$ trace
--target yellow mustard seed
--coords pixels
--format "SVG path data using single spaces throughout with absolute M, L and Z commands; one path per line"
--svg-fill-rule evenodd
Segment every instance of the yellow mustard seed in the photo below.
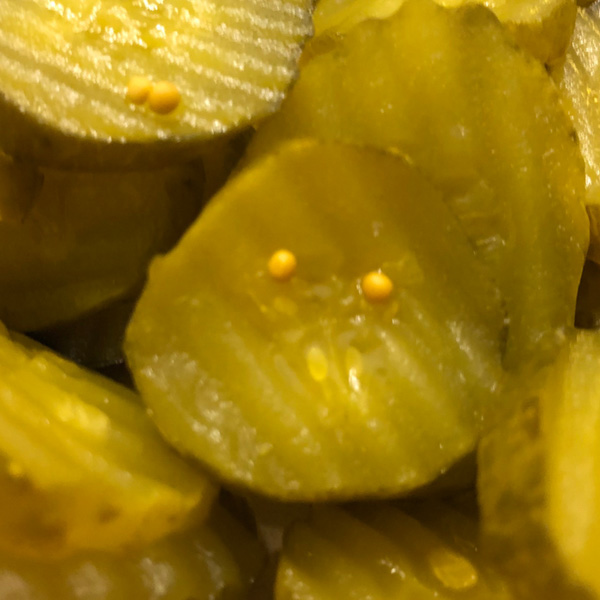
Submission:
M 382 302 L 388 300 L 392 293 L 393 289 L 393 284 L 390 278 L 380 271 L 373 271 L 364 276 L 361 283 L 362 290 L 366 299 L 371 302 Z
M 174 111 L 178 106 L 181 100 L 181 96 L 179 90 L 176 85 L 168 81 L 160 81 L 153 85 L 148 97 L 148 105 L 151 110 L 158 114 L 165 115 Z
M 129 81 L 127 89 L 127 99 L 134 104 L 139 105 L 144 104 L 148 98 L 153 86 L 151 81 L 149 78 L 142 76 L 134 76 Z
M 297 259 L 293 253 L 285 249 L 281 249 L 272 254 L 268 262 L 268 271 L 273 278 L 279 281 L 287 281 L 294 275 L 297 265 Z

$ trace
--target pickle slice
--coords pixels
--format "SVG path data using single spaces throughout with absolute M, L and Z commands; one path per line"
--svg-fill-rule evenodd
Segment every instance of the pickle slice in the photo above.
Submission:
M 418 519 L 389 504 L 378 504 L 357 507 L 346 510 L 330 507 L 316 507 L 309 521 L 295 524 L 287 534 L 277 575 L 275 600 L 337 600 L 341 598 L 383 600 L 418 600 L 463 598 L 467 600 L 509 599 L 503 580 L 478 553 L 476 522 L 437 501 L 421 510 Z
M 223 189 L 171 253 L 155 261 L 126 335 L 125 351 L 136 382 L 161 431 L 172 444 L 209 465 L 225 480 L 274 497 L 300 500 L 395 494 L 432 480 L 473 448 L 498 392 L 503 319 L 496 292 L 463 232 L 438 192 L 399 157 L 368 149 L 306 141 L 293 144 L 240 174 Z M 361 290 L 362 276 L 379 268 L 395 287 L 387 301 L 371 302 Z M 266 269 L 273 252 L 286 247 L 297 257 L 297 274 L 286 282 L 276 281 Z
M 260 569 L 264 553 L 258 543 L 248 531 L 224 511 L 219 511 L 207 524 L 182 533 L 176 533 L 142 548 L 118 554 L 98 552 L 85 552 L 59 561 L 43 562 L 0 555 L 0 597 L 9 600 L 243 600 L 252 581 Z
M 564 328 L 573 325 L 577 289 L 588 243 L 589 227 L 584 208 L 584 166 L 571 125 L 560 104 L 558 93 L 543 66 L 516 48 L 492 14 L 480 5 L 447 10 L 428 0 L 408 0 L 390 19 L 365 21 L 353 29 L 328 52 L 309 61 L 281 110 L 261 127 L 249 147 L 248 159 L 273 149 L 278 142 L 295 136 L 347 141 L 400 150 L 447 192 L 450 203 L 483 258 L 492 266 L 506 300 L 510 322 L 506 363 L 514 367 L 530 361 L 550 361 L 564 338 Z
M 42 172 L 44 181 L 34 200 L 33 205 L 22 219 L 0 220 L 0 320 L 13 330 L 33 331 L 76 318 L 140 287 L 144 280 L 148 263 L 155 254 L 168 250 L 197 215 L 202 203 L 203 173 L 200 165 L 192 163 L 184 166 L 154 171 L 119 173 L 80 173 L 46 170 Z
M 600 553 L 600 397 L 600 333 L 580 330 L 568 348 L 563 351 L 542 382 L 522 395 L 514 413 L 481 443 L 479 493 L 487 548 L 511 578 L 518 598 L 542 598 L 550 600 L 576 600 L 597 598 L 600 593 L 600 576 L 597 569 L 597 560 Z
M 0 146 L 11 156 L 50 166 L 96 169 L 103 167 L 119 168 L 155 164 L 189 155 L 211 137 L 244 126 L 276 109 L 295 76 L 302 42 L 311 34 L 312 0 L 171 0 L 149 3 L 144 0 L 63 0 L 59 3 L 37 0 L 22 2 L 0 0 Z M 148 79 L 153 86 L 146 103 L 144 94 L 136 95 L 139 104 L 127 100 L 129 84 L 141 77 Z M 168 87 L 162 96 L 163 80 L 175 86 L 180 98 L 178 106 Z M 148 87 L 136 86 L 140 92 Z
M 589 253 L 590 258 L 600 264 L 600 141 L 600 70 L 597 58 L 597 48 L 600 43 L 600 4 L 594 4 L 589 9 L 579 9 L 574 34 L 564 62 L 553 74 L 558 81 L 565 101 L 565 105 L 574 124 L 586 166 L 586 201 L 591 227 L 591 235 Z
M 214 495 L 213 486 L 205 476 L 186 463 L 161 441 L 134 393 L 62 359 L 23 337 L 13 336 L 4 331 L 0 339 L 0 551 L 16 555 L 38 558 L 65 556 L 79 550 L 118 550 L 150 542 L 204 516 Z
M 565 54 L 575 22 L 576 14 L 576 4 L 574 0 L 435 0 L 437 4 L 447 7 L 457 7 L 467 4 L 479 3 L 492 10 L 500 20 L 513 34 L 520 45 L 546 64 L 554 63 Z M 406 0 L 320 0 L 316 7 L 313 18 L 316 38 L 325 33 L 327 36 L 345 34 L 354 26 L 368 18 L 386 18 L 392 15 Z

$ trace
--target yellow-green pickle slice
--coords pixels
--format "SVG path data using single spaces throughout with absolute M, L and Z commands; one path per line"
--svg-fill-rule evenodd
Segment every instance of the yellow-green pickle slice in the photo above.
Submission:
M 0 146 L 11 156 L 47 165 L 96 169 L 109 166 L 117 168 L 161 162 L 194 152 L 210 137 L 241 127 L 275 110 L 295 76 L 302 43 L 312 33 L 312 0 L 163 0 L 154 3 L 143 0 L 63 0 L 56 2 L 45 0 L 0 0 Z
M 600 554 L 600 383 L 600 333 L 595 331 L 579 331 L 540 384 L 526 388 L 512 416 L 485 438 L 481 445 L 479 491 L 483 522 L 485 547 L 509 576 L 518 599 L 543 598 L 549 600 L 591 600 L 600 596 L 600 575 L 597 567 Z
M 552 73 L 558 81 L 566 106 L 576 128 L 581 149 L 586 165 L 586 202 L 591 224 L 591 233 L 589 257 L 600 264 L 600 86 L 600 67 L 598 63 L 598 46 L 600 42 L 600 4 L 596 4 L 586 9 L 579 9 L 575 30 L 564 63 Z
M 184 461 L 161 440 L 134 393 L 100 376 L 84 370 L 24 338 L 3 330 L 0 336 L 0 551 L 8 556 L 20 556 L 44 559 L 69 555 L 81 550 L 121 550 L 146 544 L 206 516 L 214 494 L 214 486 L 203 474 Z
M 5 161 L 0 163 L 0 199 L 4 192 L 10 199 L 5 212 L 0 202 L 0 320 L 13 330 L 32 331 L 74 319 L 140 287 L 145 278 L 147 265 L 154 255 L 168 250 L 198 214 L 202 203 L 203 177 L 202 166 L 196 162 L 166 169 L 120 173 L 82 173 L 48 170 L 38 172 L 41 181 L 30 196 L 20 183 L 25 179 L 23 168 Z M 2 163 L 11 172 L 6 181 L 2 180 Z
M 510 323 L 506 362 L 515 367 L 529 361 L 550 361 L 564 337 L 563 330 L 573 324 L 577 288 L 588 243 L 589 227 L 584 208 L 584 167 L 572 125 L 563 110 L 557 90 L 541 64 L 518 49 L 492 13 L 480 5 L 448 10 L 428 0 L 409 0 L 386 20 L 368 20 L 356 26 L 327 52 L 310 59 L 278 114 L 263 124 L 249 146 L 248 159 L 269 151 L 284 139 L 310 136 L 322 139 L 350 141 L 403 152 L 447 193 L 447 198 L 482 257 L 492 267 L 506 301 Z
M 239 522 L 222 510 L 217 510 L 207 523 L 182 533 L 176 533 L 143 547 L 120 553 L 96 552 L 83 552 L 66 559 L 44 562 L 0 555 L 0 597 L 4 600 L 242 600 L 246 598 L 248 589 L 262 565 L 264 553 L 257 541 Z
M 500 20 L 514 35 L 521 46 L 529 51 L 545 64 L 553 63 L 562 57 L 567 49 L 576 18 L 576 0 L 435 0 L 437 4 L 447 7 L 456 7 L 468 4 L 478 3 L 492 10 Z M 313 17 L 317 42 L 320 35 L 331 36 L 345 34 L 354 26 L 368 18 L 386 18 L 393 14 L 406 0 L 319 0 Z
M 434 479 L 473 448 L 499 393 L 503 317 L 498 294 L 440 193 L 399 157 L 371 149 L 306 141 L 294 143 L 244 171 L 217 195 L 174 250 L 151 265 L 149 280 L 127 331 L 125 351 L 137 385 L 160 430 L 171 443 L 210 466 L 223 480 L 287 500 L 397 494 Z M 297 261 L 296 272 L 287 281 L 271 259 L 283 248 Z
M 503 579 L 478 552 L 477 521 L 440 502 L 430 502 L 412 515 L 393 505 L 384 503 L 348 508 L 316 507 L 309 521 L 296 523 L 287 533 L 277 574 L 275 600 L 363 600 L 367 598 L 374 600 L 510 600 Z

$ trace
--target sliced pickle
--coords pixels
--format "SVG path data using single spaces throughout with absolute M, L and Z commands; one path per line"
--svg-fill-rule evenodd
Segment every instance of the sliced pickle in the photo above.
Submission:
M 597 565 L 600 548 L 600 395 L 600 332 L 580 331 L 540 383 L 522 395 L 513 414 L 481 443 L 479 489 L 486 548 L 510 577 L 518 599 L 542 598 L 549 600 L 591 600 L 600 597 L 600 576 Z
M 205 516 L 214 494 L 213 484 L 202 474 L 185 462 L 161 440 L 134 393 L 62 359 L 27 339 L 4 331 L 0 337 L 0 551 L 8 554 L 36 558 L 66 556 L 80 550 L 120 550 L 148 543 Z
M 33 205 L 22 219 L 0 220 L 0 320 L 13 330 L 33 331 L 78 317 L 132 291 L 143 283 L 149 261 L 156 254 L 168 250 L 197 215 L 202 203 L 202 169 L 196 162 L 185 166 L 155 171 L 120 173 L 79 173 L 43 170 L 44 181 L 34 200 Z
M 43 562 L 0 554 L 0 597 L 6 600 L 231 600 L 244 600 L 251 583 L 260 569 L 264 553 L 258 543 L 248 531 L 224 511 L 219 511 L 207 524 L 182 533 L 176 533 L 142 548 L 116 554 L 105 552 L 82 552 L 73 557 L 51 562 Z
M 59 2 L 0 0 L 0 146 L 11 156 L 49 166 L 94 169 L 160 164 L 197 151 L 207 139 L 244 126 L 276 109 L 296 74 L 301 45 L 311 33 L 312 0 L 171 0 L 149 3 L 144 0 L 63 0 Z M 153 85 L 146 103 L 141 93 L 137 104 L 128 100 L 128 89 L 132 79 L 144 77 Z M 174 85 L 181 99 L 170 105 L 171 95 L 158 96 L 164 81 Z M 153 98 L 165 99 L 160 106 Z M 138 88 L 148 92 L 148 85 Z
M 575 22 L 576 14 L 576 0 L 435 0 L 437 4 L 447 7 L 457 7 L 467 4 L 479 3 L 492 10 L 504 25 L 509 28 L 520 45 L 546 64 L 554 63 L 565 54 Z M 367 18 L 386 18 L 391 16 L 406 0 L 320 0 L 316 7 L 314 15 L 315 36 L 345 34 L 353 27 Z
M 586 201 L 591 227 L 591 235 L 589 253 L 590 258 L 600 264 L 600 77 L 600 65 L 598 61 L 598 47 L 600 43 L 600 4 L 595 4 L 589 8 L 579 10 L 573 37 L 564 62 L 560 68 L 554 71 L 554 76 L 559 82 L 566 106 L 575 127 L 586 166 Z
M 8 157 L 0 153 L 0 223 L 7 222 L 19 223 L 23 221 L 32 207 L 41 187 L 43 180 L 42 174 L 33 165 L 17 164 Z
M 173 252 L 152 264 L 149 279 L 128 329 L 125 350 L 135 381 L 162 432 L 171 443 L 209 465 L 225 480 L 274 497 L 303 500 L 396 494 L 433 480 L 473 448 L 499 391 L 503 316 L 497 292 L 439 192 L 401 158 L 371 149 L 306 141 L 294 143 L 237 176 L 214 199 Z M 266 267 L 274 251 L 287 247 L 297 258 L 297 274 L 286 282 L 275 280 Z M 381 269 L 394 286 L 389 299 L 371 302 L 360 286 L 364 274 Z
M 286 537 L 277 576 L 275 600 L 363 600 L 367 598 L 374 600 L 409 600 L 458 599 L 473 600 L 510 599 L 502 579 L 478 553 L 476 522 L 446 505 L 435 502 L 417 511 L 418 519 L 390 504 L 377 504 L 354 507 L 346 510 L 330 507 L 315 507 L 310 521 L 295 523 Z
M 491 265 L 505 295 L 510 323 L 506 363 L 514 367 L 529 361 L 549 361 L 564 338 L 563 329 L 573 324 L 577 289 L 588 243 L 589 227 L 584 208 L 584 167 L 572 127 L 560 104 L 558 93 L 542 65 L 516 48 L 492 14 L 480 5 L 447 10 L 428 0 L 408 0 L 390 19 L 365 21 L 353 29 L 330 51 L 309 61 L 280 112 L 263 125 L 249 146 L 248 159 L 273 149 L 281 140 L 307 136 L 367 144 L 404 153 L 446 192 L 452 207 L 478 249 L 479 255 Z

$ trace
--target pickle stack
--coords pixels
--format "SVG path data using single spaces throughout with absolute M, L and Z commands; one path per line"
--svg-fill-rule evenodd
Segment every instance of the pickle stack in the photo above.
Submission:
M 598 224 L 598 4 L 570 0 L 131 0 L 0 1 L 0 597 L 9 600 L 390 600 L 600 600 L 598 460 L 600 272 Z

